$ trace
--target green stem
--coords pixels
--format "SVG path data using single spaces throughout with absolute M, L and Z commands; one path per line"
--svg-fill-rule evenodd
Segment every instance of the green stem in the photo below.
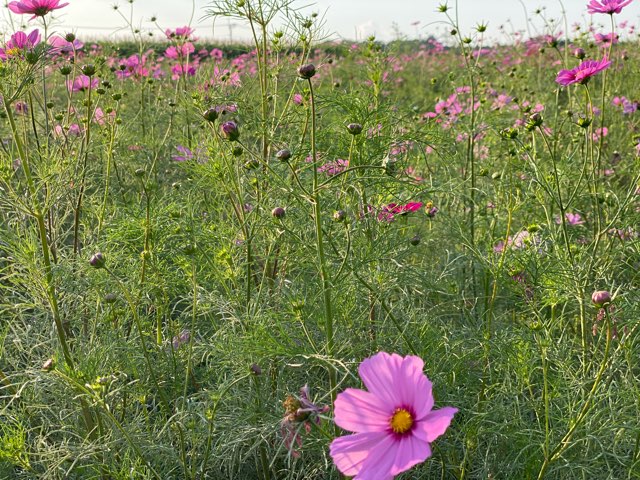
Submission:
M 149 350 L 146 342 L 142 325 L 136 306 L 137 305 L 126 286 L 111 270 L 106 267 L 104 267 L 107 272 L 116 282 L 124 296 L 128 304 L 134 318 L 134 322 L 136 326 L 140 340 L 143 355 L 147 364 L 152 381 L 166 409 L 167 414 L 171 411 L 170 403 L 164 392 L 161 388 L 155 373 L 149 354 Z
M 568 446 L 576 430 L 582 423 L 588 414 L 592 404 L 593 398 L 601 382 L 604 373 L 608 365 L 609 353 L 611 344 L 612 334 L 611 320 L 607 310 L 605 307 L 606 335 L 605 349 L 602 361 L 593 383 L 592 387 L 587 396 L 582 408 L 576 418 L 571 422 L 571 426 L 554 450 L 548 455 L 546 455 L 538 476 L 538 480 L 542 480 L 550 464 L 559 458 L 562 453 Z
M 334 353 L 334 331 L 330 281 L 326 267 L 326 261 L 324 249 L 324 240 L 323 236 L 321 211 L 320 192 L 318 188 L 318 182 L 316 142 L 316 112 L 313 85 L 310 78 L 308 81 L 310 92 L 311 116 L 311 142 L 312 158 L 313 180 L 312 197 L 316 239 L 316 243 L 320 275 L 323 293 L 324 313 L 327 355 L 331 358 Z M 330 368 L 329 373 L 330 391 L 332 402 L 334 402 L 337 394 L 336 389 L 337 381 L 335 369 Z
M 74 216 L 74 254 L 78 254 L 80 249 L 79 246 L 79 226 L 81 214 L 82 204 L 85 188 L 86 174 L 88 159 L 90 144 L 91 122 L 91 81 L 92 77 L 89 75 L 89 82 L 87 98 L 87 108 L 86 131 L 84 147 L 84 155 L 82 172 L 82 176 L 78 198 Z
M 42 208 L 38 199 L 38 194 L 32 174 L 30 164 L 16 124 L 11 105 L 7 100 L 5 95 L 3 102 L 12 133 L 18 152 L 25 175 L 33 204 L 33 215 L 36 219 L 40 241 L 41 251 L 45 269 L 45 276 L 48 296 L 50 305 L 56 328 L 56 332 L 65 358 L 65 362 L 71 371 L 75 371 L 75 367 L 67 341 L 67 333 L 60 315 L 55 287 L 51 260 L 50 255 L 50 249 Z

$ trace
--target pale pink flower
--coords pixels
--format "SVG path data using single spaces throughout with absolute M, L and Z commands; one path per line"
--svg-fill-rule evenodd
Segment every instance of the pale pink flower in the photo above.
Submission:
M 565 220 L 567 225 L 574 226 L 583 225 L 585 222 L 581 215 L 579 213 L 575 213 L 565 212 Z M 557 224 L 562 224 L 562 219 L 558 215 L 555 220 Z
M 99 78 L 93 77 L 93 78 L 86 75 L 81 75 L 72 80 L 67 81 L 67 86 L 70 91 L 77 92 L 83 92 L 89 89 L 89 88 L 94 89 L 98 87 L 100 82 Z
M 431 383 L 423 372 L 424 362 L 417 356 L 403 356 L 381 352 L 361 362 L 359 374 L 368 391 L 350 388 L 339 394 L 335 402 L 335 421 L 338 426 L 356 434 L 338 437 L 330 444 L 330 453 L 335 464 L 342 474 L 358 480 L 388 480 L 422 462 L 431 456 L 430 443 L 443 435 L 458 410 L 452 406 L 433 410 L 434 402 Z
M 342 159 L 337 159 L 337 160 L 329 162 L 317 168 L 318 173 L 325 173 L 329 176 L 333 176 L 343 172 L 349 167 L 349 161 Z
M 165 30 L 165 34 L 167 38 L 172 39 L 176 38 L 181 39 L 189 39 L 195 31 L 194 29 L 188 26 L 179 27 L 174 30 L 168 29 Z

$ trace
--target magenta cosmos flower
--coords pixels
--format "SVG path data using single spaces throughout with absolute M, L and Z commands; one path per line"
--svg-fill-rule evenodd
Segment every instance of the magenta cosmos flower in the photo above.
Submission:
M 92 78 L 86 75 L 78 75 L 75 79 L 67 81 L 67 86 L 69 91 L 78 92 L 85 92 L 90 88 L 95 89 L 99 86 L 100 80 L 94 77 Z
M 8 4 L 8 8 L 13 12 L 19 14 L 32 14 L 32 19 L 39 16 L 44 16 L 54 10 L 62 8 L 68 5 L 68 3 L 60 4 L 60 0 L 24 0 L 20 1 L 13 1 Z
M 633 1 L 631 0 L 591 0 L 587 8 L 589 14 L 603 13 L 612 15 L 621 13 L 622 9 L 623 8 L 628 5 Z
M 32 50 L 40 41 L 41 39 L 38 28 L 27 34 L 23 32 L 17 32 L 11 36 L 10 40 L 7 43 L 4 48 L 0 48 L 0 60 L 5 61 L 13 57 L 22 57 L 24 53 Z
M 330 452 L 336 466 L 345 476 L 353 476 L 357 480 L 391 480 L 397 475 L 426 460 L 431 454 L 430 444 L 447 430 L 457 409 L 452 407 L 433 410 L 434 401 L 431 382 L 423 373 L 423 360 L 416 356 L 403 356 L 381 352 L 361 362 L 359 374 L 368 391 L 350 388 L 339 394 L 335 402 L 335 421 L 338 426 L 355 434 L 337 438 L 331 443 Z
M 584 61 L 576 68 L 569 70 L 561 70 L 556 77 L 556 82 L 563 86 L 567 86 L 576 83 L 584 85 L 594 76 L 600 72 L 608 68 L 612 63 L 606 57 L 599 61 L 591 60 Z

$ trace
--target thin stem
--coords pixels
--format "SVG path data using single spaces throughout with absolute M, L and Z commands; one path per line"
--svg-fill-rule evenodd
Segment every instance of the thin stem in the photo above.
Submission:
M 60 315 L 54 281 L 50 252 L 50 248 L 42 208 L 38 199 L 38 194 L 32 174 L 29 159 L 27 155 L 19 133 L 17 127 L 11 106 L 5 96 L 3 102 L 12 133 L 18 152 L 25 175 L 33 204 L 33 214 L 37 223 L 42 256 L 45 268 L 45 276 L 49 301 L 54 320 L 57 335 L 65 358 L 65 362 L 71 371 L 75 371 L 75 367 L 67 341 L 67 333 Z
M 81 214 L 82 204 L 85 188 L 86 174 L 90 144 L 91 122 L 91 92 L 92 76 L 89 76 L 87 100 L 87 108 L 86 131 L 84 147 L 84 154 L 82 176 L 78 198 L 74 216 L 74 254 L 78 254 L 80 249 L 79 246 L 79 226 Z
M 311 142 L 313 177 L 313 193 L 312 197 L 313 205 L 313 213 L 315 224 L 316 243 L 320 274 L 322 284 L 325 322 L 326 345 L 327 355 L 332 358 L 334 351 L 334 331 L 330 280 L 327 272 L 322 225 L 321 213 L 320 192 L 318 189 L 318 182 L 316 142 L 316 112 L 313 85 L 310 78 L 308 82 L 310 93 L 311 115 Z M 337 381 L 335 369 L 330 368 L 329 373 L 330 391 L 332 402 L 334 402 L 337 394 L 336 389 Z
M 587 415 L 591 407 L 594 395 L 601 383 L 602 377 L 608 365 L 609 353 L 611 344 L 612 334 L 611 318 L 607 309 L 605 307 L 606 335 L 606 339 L 605 348 L 602 361 L 591 388 L 583 405 L 577 417 L 571 422 L 571 426 L 559 443 L 551 453 L 546 456 L 538 476 L 538 480 L 543 479 L 547 469 L 551 463 L 559 458 L 562 453 L 568 446 L 575 432 Z

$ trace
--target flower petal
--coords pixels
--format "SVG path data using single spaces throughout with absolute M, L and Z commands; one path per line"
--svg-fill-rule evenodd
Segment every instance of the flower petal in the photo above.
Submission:
M 393 414 L 393 408 L 390 407 L 378 397 L 371 393 L 358 389 L 348 388 L 337 396 L 335 403 L 335 414 L 334 412 L 335 423 L 343 429 L 354 432 L 381 432 L 389 429 L 389 423 L 390 419 Z
M 423 419 L 431 410 L 434 404 L 434 400 L 432 392 L 432 384 L 423 372 L 424 363 L 422 359 L 416 356 L 406 356 L 403 361 L 401 373 L 396 379 L 396 383 L 403 405 L 401 406 L 411 407 L 417 421 Z
M 401 401 L 399 397 L 399 393 L 396 389 L 396 380 L 404 358 L 396 354 L 389 354 L 385 352 L 381 352 L 373 356 L 364 360 L 359 367 L 359 374 L 364 384 L 370 392 L 378 397 L 387 404 L 391 409 L 399 408 Z
M 375 447 L 371 449 L 368 456 L 362 465 L 358 474 L 354 480 L 393 480 L 394 475 L 391 473 L 395 466 L 396 457 L 398 456 L 400 443 L 392 434 L 386 434 L 378 443 Z
M 393 475 L 397 475 L 424 461 L 431 456 L 431 449 L 429 443 L 413 435 L 404 435 L 400 440 L 394 464 L 390 473 Z
M 412 433 L 422 440 L 430 443 L 432 442 L 444 433 L 449 426 L 454 416 L 458 411 L 458 409 L 453 407 L 444 407 L 444 408 L 432 411 L 416 424 Z
M 363 463 L 368 457 L 373 449 L 389 435 L 383 432 L 369 432 L 339 437 L 333 440 L 330 446 L 330 454 L 338 470 L 345 475 L 350 476 L 355 476 L 361 471 Z

